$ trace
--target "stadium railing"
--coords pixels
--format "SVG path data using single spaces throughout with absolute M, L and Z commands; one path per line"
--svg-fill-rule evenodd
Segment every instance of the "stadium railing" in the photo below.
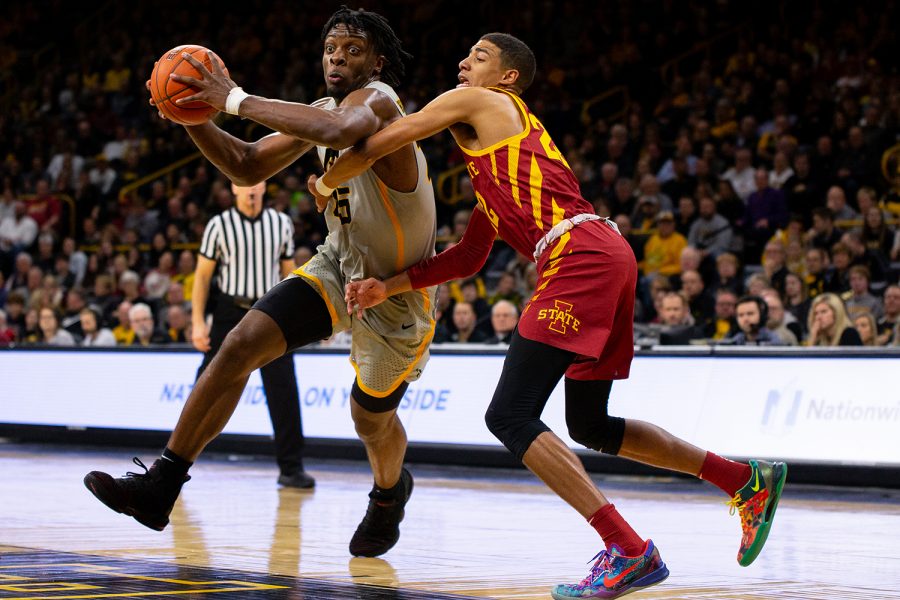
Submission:
M 199 152 L 195 152 L 172 163 L 129 184 L 122 187 L 119 192 L 119 201 L 123 203 L 127 202 L 129 196 L 142 187 L 164 177 L 168 192 L 173 188 L 173 182 L 174 172 L 184 166 L 194 161 L 202 159 L 203 155 Z

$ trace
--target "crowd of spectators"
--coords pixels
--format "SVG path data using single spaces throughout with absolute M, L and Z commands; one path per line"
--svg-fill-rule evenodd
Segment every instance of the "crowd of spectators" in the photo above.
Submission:
M 881 160 L 900 135 L 900 78 L 894 65 L 899 43 L 890 25 L 898 11 L 892 1 L 876 19 L 862 8 L 824 4 L 811 10 L 789 3 L 616 2 L 482 3 L 459 12 L 454 4 L 395 1 L 378 3 L 414 56 L 399 92 L 409 112 L 456 83 L 456 64 L 480 33 L 495 29 L 519 35 L 533 47 L 540 67 L 536 83 L 524 98 L 554 136 L 598 214 L 613 218 L 634 249 L 641 268 L 635 338 L 670 343 L 701 341 L 790 345 L 897 344 L 900 301 L 895 262 L 900 260 L 900 167 L 889 157 L 886 179 Z M 323 94 L 319 30 L 333 8 L 254 0 L 224 12 L 205 0 L 185 8 L 169 7 L 163 19 L 152 2 L 106 4 L 98 14 L 86 15 L 69 2 L 18 3 L 0 26 L 0 74 L 8 91 L 0 101 L 0 344 L 111 345 L 182 343 L 190 340 L 190 303 L 196 247 L 208 218 L 233 204 L 229 184 L 211 164 L 198 160 L 134 188 L 132 184 L 196 151 L 183 129 L 159 118 L 148 105 L 144 82 L 161 52 L 182 41 L 202 44 L 219 51 L 235 80 L 251 93 L 307 103 Z M 536 283 L 535 266 L 500 241 L 476 278 L 440 286 L 436 341 L 504 343 Z M 327 233 L 303 182 L 321 168 L 310 154 L 270 180 L 268 198 L 295 222 L 298 263 L 306 260 Z M 441 246 L 459 239 L 475 200 L 469 181 L 460 181 L 462 201 L 438 206 Z M 630 99 L 614 119 L 592 111 L 582 120 L 584 102 L 618 85 L 628 89 Z M 462 156 L 445 134 L 424 144 L 433 176 L 462 162 Z M 264 129 L 238 119 L 219 117 L 220 126 L 248 140 L 263 136 Z M 49 52 L 27 32 L 39 29 L 56 41 Z M 703 60 L 671 64 L 670 59 L 694 48 Z

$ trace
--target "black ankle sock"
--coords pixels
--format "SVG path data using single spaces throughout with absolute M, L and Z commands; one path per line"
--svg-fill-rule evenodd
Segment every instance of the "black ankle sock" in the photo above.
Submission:
M 405 490 L 403 485 L 402 476 L 392 488 L 381 488 L 374 484 L 369 497 L 379 500 L 385 501 L 398 500 L 402 500 L 405 494 Z
M 166 447 L 162 454 L 159 463 L 160 472 L 164 479 L 172 479 L 180 482 L 184 479 L 193 463 L 182 458 L 167 447 Z

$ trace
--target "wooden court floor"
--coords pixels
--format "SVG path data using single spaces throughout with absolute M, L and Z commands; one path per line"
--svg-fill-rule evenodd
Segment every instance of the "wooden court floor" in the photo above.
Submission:
M 417 482 L 398 545 L 381 559 L 350 558 L 346 544 L 365 510 L 371 477 L 362 463 L 309 461 L 319 486 L 311 493 L 276 487 L 274 466 L 267 458 L 230 460 L 225 457 L 207 457 L 198 462 L 164 533 L 154 532 L 100 505 L 80 482 L 87 470 L 100 469 L 119 475 L 132 468 L 131 454 L 0 444 L 0 599 L 179 598 L 225 600 L 340 598 L 450 599 L 457 598 L 546 599 L 553 584 L 580 580 L 599 544 L 595 533 L 572 511 L 525 472 L 411 465 Z M 900 598 L 900 493 L 881 490 L 845 490 L 788 485 L 765 551 L 749 569 L 738 566 L 735 557 L 740 536 L 738 518 L 729 516 L 723 497 L 710 486 L 676 479 L 596 478 L 640 534 L 654 539 L 673 575 L 662 584 L 630 598 L 707 599 L 867 599 Z

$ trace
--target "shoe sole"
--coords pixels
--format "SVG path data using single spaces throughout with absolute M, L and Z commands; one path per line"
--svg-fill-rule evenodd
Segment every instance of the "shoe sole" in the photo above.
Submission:
M 578 596 L 580 597 L 558 595 L 551 590 L 551 597 L 555 600 L 571 600 L 574 598 L 600 598 L 608 600 L 621 597 L 632 593 L 641 591 L 647 588 L 662 583 L 670 574 L 668 569 L 664 563 L 660 563 L 660 567 L 631 583 L 627 589 L 616 592 L 599 592 L 589 596 Z
M 776 463 L 773 467 L 773 475 L 780 464 L 781 472 L 780 476 L 775 480 L 765 512 L 763 521 L 758 531 L 756 539 L 748 551 L 738 561 L 740 565 L 745 567 L 750 565 L 757 558 L 766 542 L 769 534 L 774 517 L 786 479 L 788 469 L 786 463 Z
M 167 517 L 163 520 L 151 518 L 127 505 L 118 489 L 113 478 L 105 472 L 92 471 L 84 477 L 84 485 L 96 498 L 113 511 L 132 517 L 141 524 L 156 531 L 163 531 L 170 521 Z
M 404 507 L 401 511 L 398 523 L 398 533 L 387 546 L 383 546 L 374 551 L 359 549 L 353 550 L 353 541 L 352 538 L 349 549 L 352 556 L 357 557 L 375 558 L 384 554 L 394 547 L 399 540 L 400 535 L 399 530 L 399 524 L 405 517 L 405 506 L 411 496 L 414 485 L 414 481 L 412 475 L 404 468 L 401 473 L 401 481 L 404 474 L 408 477 L 409 486 L 407 489 L 407 496 L 404 502 Z

